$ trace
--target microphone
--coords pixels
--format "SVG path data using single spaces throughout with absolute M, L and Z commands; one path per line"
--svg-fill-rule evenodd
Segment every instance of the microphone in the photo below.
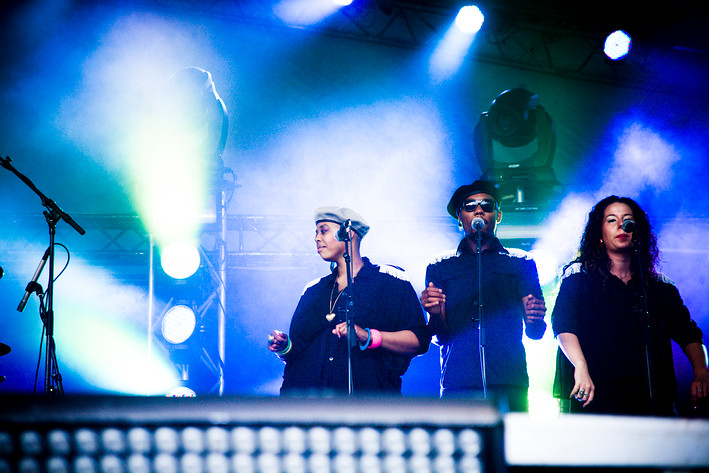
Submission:
M 623 221 L 622 226 L 623 231 L 627 233 L 632 233 L 634 230 L 636 225 L 635 221 L 631 220 L 632 219 L 628 219 Z
M 475 217 L 472 221 L 472 228 L 475 230 L 479 232 L 483 229 L 485 225 L 485 221 L 480 217 Z
M 335 236 L 336 240 L 341 241 L 348 241 L 349 239 L 349 231 L 351 228 L 351 221 L 352 220 L 348 219 L 340 225 L 340 229 L 338 231 Z
M 19 312 L 23 311 L 27 303 L 29 298 L 36 288 L 38 286 L 37 281 L 39 278 L 48 258 L 50 254 L 50 249 L 48 248 L 45 253 L 36 270 L 33 276 L 31 281 L 27 284 L 25 293 L 17 308 Z

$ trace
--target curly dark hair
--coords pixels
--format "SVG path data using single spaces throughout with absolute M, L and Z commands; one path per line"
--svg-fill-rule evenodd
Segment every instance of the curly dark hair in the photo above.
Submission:
M 608 256 L 605 247 L 601 242 L 603 219 L 606 208 L 613 203 L 623 203 L 630 207 L 636 224 L 633 237 L 636 241 L 636 249 L 633 253 L 631 263 L 633 268 L 640 267 L 642 279 L 646 284 L 657 277 L 657 266 L 659 262 L 659 252 L 656 239 L 651 227 L 647 214 L 635 201 L 629 198 L 612 195 L 598 202 L 589 213 L 587 223 L 581 239 L 578 257 L 564 267 L 564 271 L 574 263 L 580 263 L 583 271 L 592 275 L 600 276 L 605 283 L 610 276 L 611 261 Z

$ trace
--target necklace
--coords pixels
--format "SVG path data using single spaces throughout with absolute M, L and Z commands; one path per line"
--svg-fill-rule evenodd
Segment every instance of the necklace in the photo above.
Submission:
M 325 317 L 328 322 L 332 322 L 334 319 L 336 315 L 335 316 L 334 309 L 336 304 L 339 298 L 343 291 L 340 291 L 334 301 L 332 299 L 334 292 L 335 288 L 337 285 L 336 281 L 333 285 L 333 286 L 329 300 L 330 305 L 329 312 Z
M 632 273 L 629 273 L 623 276 L 618 276 L 619 279 L 625 284 L 627 284 L 630 280 L 632 276 Z

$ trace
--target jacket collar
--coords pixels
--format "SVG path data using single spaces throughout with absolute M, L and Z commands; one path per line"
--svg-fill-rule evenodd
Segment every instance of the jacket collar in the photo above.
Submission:
M 493 238 L 489 247 L 483 250 L 483 253 L 488 253 L 509 254 L 508 250 L 504 248 L 497 237 L 493 237 Z M 457 254 L 460 255 L 465 253 L 470 254 L 474 254 L 472 250 L 466 241 L 467 237 L 464 237 L 460 242 L 457 248 Z
M 376 266 L 370 262 L 370 260 L 366 257 L 361 257 L 364 264 L 357 274 L 356 278 L 362 277 L 366 279 L 371 279 L 379 270 L 378 266 Z M 336 279 L 337 275 L 337 268 L 335 267 L 327 278 L 329 284 Z

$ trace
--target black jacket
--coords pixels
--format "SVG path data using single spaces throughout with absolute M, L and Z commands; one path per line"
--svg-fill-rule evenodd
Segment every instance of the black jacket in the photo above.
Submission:
M 336 306 L 336 318 L 330 322 L 324 317 L 331 311 L 329 306 L 336 276 L 334 272 L 307 287 L 299 302 L 292 319 L 289 334 L 292 344 L 291 350 L 284 358 L 286 363 L 281 393 L 294 392 L 327 392 L 346 393 L 348 389 L 348 363 L 346 338 L 339 339 L 330 332 L 336 324 L 345 320 L 345 296 L 339 297 Z M 381 267 L 371 264 L 367 258 L 363 258 L 365 264 L 353 281 L 353 306 L 354 322 L 361 327 L 388 332 L 411 330 L 419 338 L 421 354 L 427 351 L 430 341 L 422 308 L 411 283 L 401 277 L 403 271 L 390 267 Z M 356 346 L 352 351 L 353 379 L 354 393 L 378 392 L 401 393 L 401 376 L 406 372 L 412 357 L 391 352 L 381 348 L 361 350 Z

